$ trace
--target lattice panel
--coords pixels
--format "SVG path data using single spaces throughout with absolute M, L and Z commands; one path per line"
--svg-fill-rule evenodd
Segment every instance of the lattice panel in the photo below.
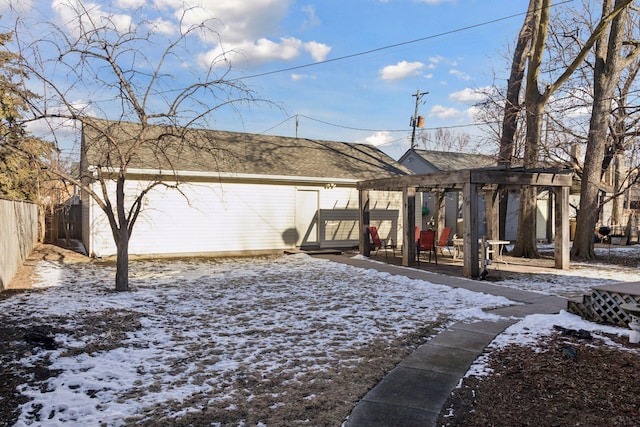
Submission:
M 569 313 L 577 315 L 587 320 L 593 321 L 593 314 L 590 306 L 586 305 L 581 302 L 568 300 L 567 310 Z
M 636 303 L 640 302 L 640 297 L 604 291 L 594 291 L 591 296 L 591 311 L 593 314 L 593 320 L 600 322 L 612 323 L 626 328 L 631 319 L 628 314 L 619 308 L 619 305 L 626 303 Z

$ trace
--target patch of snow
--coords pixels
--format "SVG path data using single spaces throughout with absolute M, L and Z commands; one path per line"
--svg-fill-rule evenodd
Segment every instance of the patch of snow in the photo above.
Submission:
M 52 362 L 50 369 L 62 371 L 43 387 L 23 385 L 19 391 L 31 400 L 22 406 L 18 425 L 44 425 L 33 418 L 35 412 L 49 425 L 70 424 L 120 426 L 126 417 L 139 416 L 149 407 L 171 401 L 182 401 L 204 393 L 213 396 L 207 404 L 222 406 L 232 405 L 236 378 L 248 372 L 277 372 L 295 379 L 299 373 L 319 372 L 336 363 L 348 365 L 359 362 L 348 357 L 350 349 L 363 347 L 375 340 L 391 341 L 439 320 L 448 322 L 498 319 L 482 310 L 513 304 L 508 299 L 327 261 L 301 255 L 259 258 L 134 261 L 130 263 L 131 292 L 113 292 L 115 267 L 105 263 L 58 264 L 53 262 L 40 262 L 36 268 L 39 289 L 0 301 L 0 310 L 17 323 L 38 322 L 45 325 L 53 318 L 66 319 L 64 326 L 73 331 L 74 320 L 92 316 L 108 323 L 120 321 L 119 317 L 139 323 L 117 348 L 88 352 L 84 348 L 109 338 L 96 335 L 78 337 L 67 334 L 55 335 L 61 349 L 41 352 L 21 361 L 31 366 L 48 354 Z

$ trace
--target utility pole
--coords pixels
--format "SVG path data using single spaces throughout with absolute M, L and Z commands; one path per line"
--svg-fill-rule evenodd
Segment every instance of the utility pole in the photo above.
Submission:
M 415 141 L 416 127 L 422 127 L 424 123 L 424 117 L 418 116 L 418 112 L 419 102 L 422 96 L 426 95 L 430 92 L 422 92 L 418 89 L 416 93 L 411 96 L 417 97 L 416 98 L 414 115 L 411 118 L 410 123 L 412 127 L 411 149 L 415 149 Z

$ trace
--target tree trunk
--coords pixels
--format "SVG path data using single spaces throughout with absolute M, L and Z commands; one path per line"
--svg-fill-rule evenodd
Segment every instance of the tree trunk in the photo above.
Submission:
M 599 218 L 600 211 L 599 200 L 599 185 L 601 181 L 601 167 L 606 145 L 611 100 L 603 100 L 601 96 L 597 96 L 594 100 L 592 116 L 590 123 L 590 129 L 585 156 L 580 195 L 580 202 L 576 225 L 576 233 L 572 249 L 572 255 L 578 259 L 594 259 L 594 230 Z M 604 83 L 600 80 L 596 87 Z M 593 92 L 598 93 L 598 88 Z
M 620 53 L 627 16 L 625 9 L 612 20 L 610 32 L 602 32 L 596 45 L 596 58 L 594 72 L 594 98 L 581 185 L 580 204 L 577 216 L 576 233 L 571 253 L 575 259 L 594 259 L 594 231 L 599 217 L 600 207 L 598 201 L 599 190 L 602 174 L 602 166 L 607 142 L 612 100 L 622 69 Z M 605 0 L 603 4 L 603 17 L 612 9 L 612 0 Z M 616 0 L 617 7 L 620 0 Z
M 550 0 L 533 0 L 530 2 L 535 3 L 532 24 L 532 50 L 529 56 L 529 63 L 525 93 L 526 123 L 527 124 L 524 157 L 524 169 L 538 167 L 539 143 L 541 136 L 542 122 L 547 98 L 542 95 L 538 87 L 539 76 L 548 30 Z M 536 215 L 537 191 L 536 187 L 524 187 L 521 192 L 517 239 L 511 255 L 518 257 L 539 258 L 536 242 Z
M 128 254 L 129 238 L 127 229 L 121 227 L 119 231 L 119 241 L 117 245 L 116 272 L 115 281 L 116 281 L 115 288 L 116 291 L 129 291 L 128 274 Z
M 114 232 L 114 236 L 117 236 L 116 241 L 117 252 L 116 275 L 116 291 L 129 291 L 128 276 L 128 264 L 129 230 L 129 222 L 125 210 L 125 195 L 124 190 L 126 170 L 121 170 L 116 185 L 116 207 L 118 218 L 118 222 L 119 226 L 117 232 Z
M 510 75 L 508 82 L 500 143 L 499 161 L 504 164 L 510 165 L 513 154 L 514 139 L 517 129 L 517 120 L 521 108 L 519 99 L 526 66 L 526 61 L 530 50 L 532 31 L 531 27 L 533 23 L 534 14 L 532 13 L 535 5 L 535 0 L 530 2 L 526 18 L 520 31 L 518 37 L 512 60 Z
M 502 132 L 500 142 L 499 163 L 508 167 L 510 166 L 513 154 L 514 141 L 517 129 L 518 116 L 521 110 L 520 99 L 520 94 L 526 66 L 527 57 L 530 50 L 533 20 L 534 16 L 533 11 L 535 4 L 535 0 L 531 0 L 529 5 L 527 15 L 519 33 L 512 60 L 510 76 L 508 81 L 502 128 Z M 508 207 L 509 191 L 502 190 L 499 205 L 499 213 L 498 236 L 501 240 L 505 240 L 506 230 L 506 223 Z
M 539 254 L 537 250 L 536 237 L 537 209 L 537 187 L 528 186 L 522 189 L 521 194 L 517 238 L 511 255 L 518 257 L 538 258 Z M 534 97 L 531 93 L 527 100 L 527 126 L 524 164 L 525 168 L 535 168 L 538 163 L 539 145 L 544 108 L 544 104 L 539 102 L 539 95 Z
M 623 220 L 623 210 L 624 194 L 623 189 L 625 180 L 624 159 L 624 148 L 616 149 L 613 165 L 614 167 L 614 189 L 615 195 L 612 202 L 611 225 L 621 225 Z M 623 147 L 624 142 L 620 142 L 615 145 L 618 147 Z M 622 136 L 616 139 L 623 141 L 624 137 Z

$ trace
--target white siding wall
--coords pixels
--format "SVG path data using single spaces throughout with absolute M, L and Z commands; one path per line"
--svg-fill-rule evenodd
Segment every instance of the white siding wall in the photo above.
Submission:
M 394 192 L 374 191 L 370 193 L 370 209 L 371 211 L 370 224 L 378 227 L 380 237 L 384 239 L 389 239 L 398 245 L 402 245 L 403 228 L 402 215 L 403 199 L 402 192 Z M 393 211 L 388 214 L 383 211 Z M 420 203 L 416 200 L 416 204 Z M 417 217 L 416 223 L 419 217 Z
M 192 184 L 181 187 L 187 197 L 172 189 L 158 188 L 149 193 L 144 203 L 144 209 L 134 228 L 130 244 L 130 254 L 164 254 L 261 251 L 291 247 L 285 243 L 283 234 L 294 225 L 295 188 L 289 186 L 242 184 Z M 99 213 L 93 226 L 94 250 L 96 256 L 114 255 L 115 248 L 106 217 Z
M 400 163 L 404 166 L 408 168 L 416 174 L 423 174 L 435 172 L 440 170 L 434 167 L 423 158 L 419 155 L 414 152 L 411 152 L 402 159 Z
M 275 184 L 236 183 L 200 183 L 181 186 L 186 198 L 176 190 L 159 187 L 150 192 L 145 199 L 143 211 L 134 227 L 129 249 L 131 255 L 215 253 L 225 253 L 230 254 L 263 252 L 295 248 L 296 218 L 296 195 L 298 190 L 317 190 L 319 195 L 319 209 L 354 209 L 357 225 L 358 193 L 355 188 L 337 187 L 328 190 L 322 185 L 299 186 Z M 93 221 L 91 231 L 90 254 L 101 257 L 114 255 L 116 251 L 109 225 L 106 217 L 93 201 L 90 210 L 84 217 Z M 330 229 L 320 236 L 320 246 L 331 247 L 336 234 L 335 227 L 341 227 L 339 239 L 351 239 L 357 244 L 358 228 L 344 221 L 340 224 L 330 223 Z M 401 194 L 377 192 L 372 196 L 372 208 L 397 210 L 401 212 L 402 202 Z M 136 181 L 129 181 L 127 186 L 129 192 L 138 194 Z M 400 236 L 401 218 L 400 212 L 395 232 Z M 385 233 L 394 234 L 390 228 L 393 221 L 387 221 L 389 228 Z

